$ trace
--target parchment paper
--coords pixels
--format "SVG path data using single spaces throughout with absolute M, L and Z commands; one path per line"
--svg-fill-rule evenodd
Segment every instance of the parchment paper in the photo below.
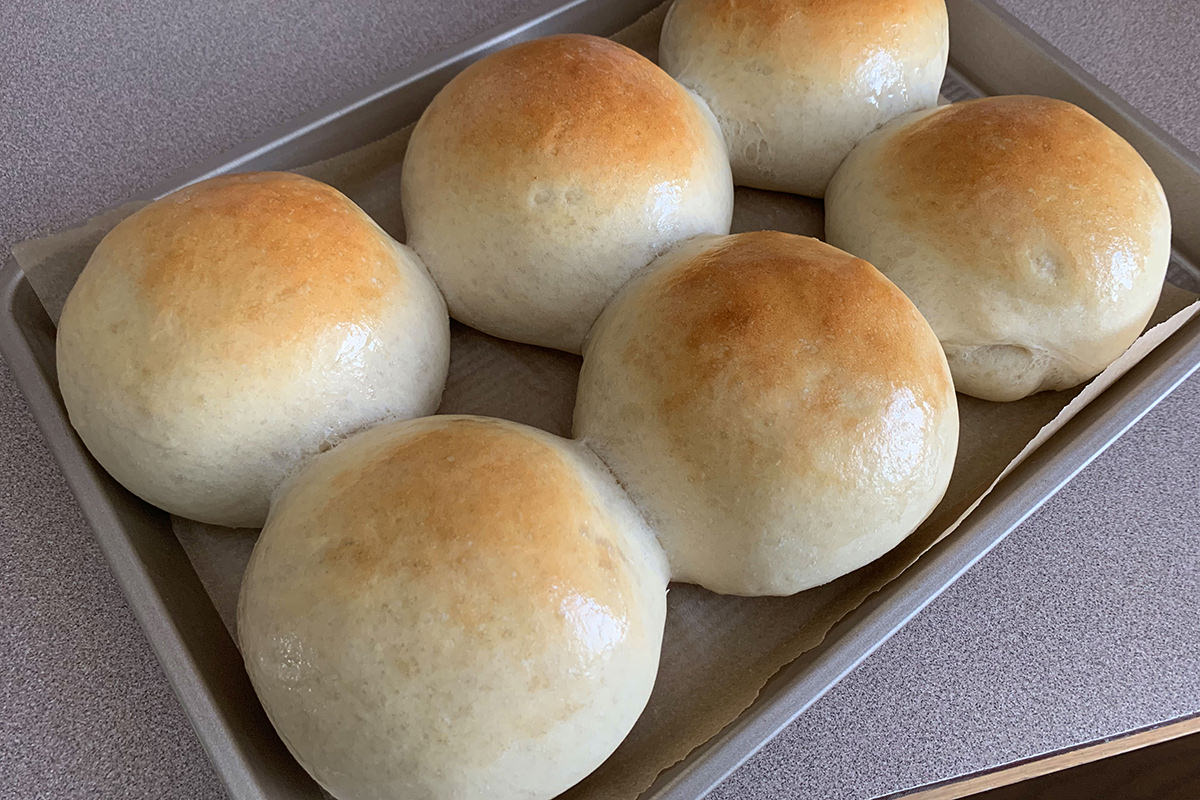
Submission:
M 1126 354 L 1083 390 L 1040 394 L 1015 403 L 996 404 L 959 395 L 962 432 L 958 460 L 946 497 L 924 524 L 896 549 L 872 564 L 827 585 L 786 598 L 737 598 L 716 595 L 690 585 L 673 584 L 669 594 L 667 626 L 658 680 L 648 707 L 626 741 L 594 774 L 565 795 L 575 800 L 631 800 L 649 786 L 656 776 L 720 730 L 752 702 L 765 682 L 781 667 L 818 644 L 838 620 L 903 571 L 923 552 L 954 529 L 998 480 L 1200 308 L 1194 295 L 1167 283 L 1148 332 Z M 452 329 L 451 370 L 440 412 L 485 414 L 518 420 L 568 437 L 579 361 L 575 356 L 494 339 L 455 323 Z M 355 200 L 398 240 L 405 238 L 399 203 L 399 173 L 411 126 L 372 145 L 296 170 L 334 185 Z M 67 293 L 93 248 L 109 229 L 139 206 L 130 203 L 72 230 L 19 245 L 13 251 L 38 295 L 56 322 Z M 257 532 L 219 528 L 175 518 L 173 528 L 226 625 L 234 632 L 237 592 Z M 738 188 L 733 230 L 775 229 L 820 236 L 823 228 L 822 204 L 805 198 Z M 654 59 L 664 7 L 614 37 Z

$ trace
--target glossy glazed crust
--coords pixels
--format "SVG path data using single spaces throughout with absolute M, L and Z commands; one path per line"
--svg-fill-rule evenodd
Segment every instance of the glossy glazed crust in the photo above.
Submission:
M 610 466 L 658 532 L 676 578 L 733 594 L 789 594 L 831 580 L 876 558 L 901 540 L 932 510 L 946 488 L 957 447 L 957 406 L 944 357 L 929 327 L 904 295 L 867 263 L 812 239 L 772 231 L 721 237 L 700 237 L 668 253 L 624 289 L 599 319 L 586 348 L 575 413 L 575 432 Z
M 665 616 L 666 561 L 643 521 L 600 463 L 579 445 L 506 420 L 440 416 L 374 427 L 319 457 L 283 489 L 249 564 L 239 605 L 239 635 L 249 674 L 278 732 L 311 774 L 341 800 L 374 797 L 484 798 L 551 798 L 589 773 L 616 747 L 639 715 L 654 682 Z
M 406 276 L 395 268 L 395 244 L 364 213 L 333 187 L 292 173 L 243 173 L 211 179 L 185 188 L 143 208 L 122 222 L 101 241 L 88 266 L 87 284 L 129 279 L 137 299 L 151 315 L 165 320 L 159 335 L 175 335 L 226 360 L 246 361 L 264 348 L 279 348 L 337 325 L 375 326 L 381 320 L 387 295 L 405 290 Z
M 708 109 L 655 65 L 624 46 L 593 36 L 563 35 L 520 44 L 482 59 L 459 74 L 437 95 L 416 126 L 405 158 L 401 191 L 410 244 L 428 264 L 456 319 L 498 337 L 578 352 L 585 334 L 604 304 L 629 276 L 677 241 L 700 233 L 727 232 L 732 212 L 732 183 L 723 143 Z
M 448 363 L 449 333 L 445 304 L 415 254 L 393 241 L 345 196 L 318 181 L 284 173 L 255 173 L 217 178 L 195 184 L 153 203 L 121 222 L 99 244 L 66 301 L 57 338 L 59 383 L 73 424 L 100 463 L 131 491 L 174 514 L 223 525 L 259 526 L 265 518 L 271 490 L 307 455 L 376 420 L 430 413 L 439 402 Z
M 509 47 L 467 67 L 440 91 L 423 116 L 422 126 L 436 129 L 441 147 L 457 156 L 455 167 L 471 175 L 478 184 L 525 185 L 531 180 L 566 174 L 587 177 L 597 195 L 624 195 L 629 180 L 645 188 L 691 171 L 706 132 L 706 122 L 695 112 L 684 91 L 657 66 L 634 51 L 606 38 L 568 33 L 539 39 Z
M 857 141 L 895 116 L 936 104 L 948 53 L 948 25 L 944 0 L 676 0 L 663 25 L 659 62 L 671 75 L 705 99 L 718 119 L 729 148 L 735 183 L 820 197 L 835 169 Z
M 1127 142 L 1083 110 L 1063 101 L 1031 96 L 1005 96 L 965 102 L 899 119 L 863 142 L 846 161 L 831 184 L 825 211 L 828 240 L 873 262 L 914 300 L 944 344 L 959 390 L 987 399 L 1013 400 L 1043 389 L 1066 389 L 1094 376 L 1134 341 L 1155 307 L 1169 258 L 1170 220 L 1165 195 L 1149 167 Z

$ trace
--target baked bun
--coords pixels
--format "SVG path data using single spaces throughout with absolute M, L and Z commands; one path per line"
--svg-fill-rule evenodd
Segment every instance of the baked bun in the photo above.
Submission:
M 672 577 L 727 594 L 784 595 L 824 583 L 870 562 L 896 545 L 928 515 L 945 492 L 957 448 L 958 412 L 949 372 L 936 338 L 912 303 L 871 265 L 814 239 L 776 232 L 754 232 L 722 237 L 701 236 L 667 253 L 627 285 L 601 315 L 586 345 L 574 419 L 575 433 L 606 462 L 654 527 L 671 563 Z
M 648 60 L 618 43 L 589 35 L 561 35 L 525 42 L 486 57 L 465 69 L 441 90 L 419 120 L 409 144 L 402 172 L 402 203 L 410 245 L 421 255 L 446 297 L 452 317 L 497 337 L 579 353 L 584 335 L 606 302 L 631 275 L 673 244 L 700 233 L 728 233 L 734 195 L 726 153 L 714 120 L 704 105 Z
M 666 562 L 651 532 L 602 464 L 579 444 L 513 422 L 470 416 L 438 416 L 374 427 L 319 456 L 282 488 L 247 569 L 240 597 L 237 627 L 246 667 L 265 709 L 290 751 L 318 782 L 340 800 L 365 798 L 550 799 L 588 774 L 618 745 L 643 710 L 655 678 L 665 618 Z
M 858 140 L 897 115 L 935 105 L 948 58 L 948 25 L 944 0 L 675 0 L 662 28 L 659 62 L 668 73 L 705 99 L 720 123 L 729 151 L 736 184 L 821 197 L 833 172 Z
M 148 205 L 117 225 L 98 245 L 66 301 L 58 329 L 57 362 L 60 387 L 72 424 L 99 463 L 130 491 L 171 513 L 222 526 L 260 526 L 266 517 L 271 491 L 301 460 L 343 436 L 379 420 L 431 413 L 439 403 L 449 361 L 449 321 L 442 298 L 414 254 L 393 240 L 344 195 L 317 181 L 284 172 L 224 176 L 194 184 Z
M 1002 96 L 964 102 L 899 118 L 860 144 L 835 175 L 826 200 L 827 240 L 872 262 L 907 293 L 928 320 L 944 346 L 958 391 L 989 400 L 1012 401 L 1042 390 L 1070 388 L 1098 374 L 1137 338 L 1156 306 L 1170 256 L 1170 217 L 1164 193 L 1150 168 L 1126 141 L 1080 108 L 1058 100 L 1028 96 Z

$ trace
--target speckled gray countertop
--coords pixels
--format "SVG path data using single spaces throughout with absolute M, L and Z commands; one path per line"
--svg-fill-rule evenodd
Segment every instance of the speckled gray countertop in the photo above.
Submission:
M 1200 377 L 1193 377 L 971 571 L 715 792 L 715 798 L 869 798 L 1200 712 Z M 305 111 L 371 84 L 385 74 L 517 15 L 529 4 L 520 0 L 285 0 L 205 2 L 5 0 L 0 5 L 0 252 L 19 239 L 70 224 Z M 0 366 L 0 797 L 220 798 L 223 791 L 103 560 L 6 367 Z M 1200 152 L 1200 8 L 1195 0 L 1065 0 L 1002 0 L 1009 9 L 1192 149 Z

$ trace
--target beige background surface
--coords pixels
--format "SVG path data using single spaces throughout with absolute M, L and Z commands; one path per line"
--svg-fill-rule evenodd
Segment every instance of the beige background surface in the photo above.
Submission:
M 1200 655 L 1200 544 L 1194 510 L 1200 494 L 1200 382 L 1193 379 L 952 589 L 715 793 L 720 797 L 869 797 L 1200 711 L 1200 682 L 1193 667 Z M 369 84 L 394 69 L 521 12 L 520 3 L 265 3 L 161 6 L 130 0 L 106 7 L 55 8 L 50 2 L 7 4 L 0 18 L 0 159 L 0 245 L 72 222 L 311 107 Z M 0 378 L 0 796 L 221 797 L 220 787 L 98 553 L 6 370 Z M 1010 0 L 1010 8 L 1192 148 L 1199 149 L 1200 22 L 1196 3 L 1149 2 L 1127 10 L 1118 2 L 1055 4 Z

